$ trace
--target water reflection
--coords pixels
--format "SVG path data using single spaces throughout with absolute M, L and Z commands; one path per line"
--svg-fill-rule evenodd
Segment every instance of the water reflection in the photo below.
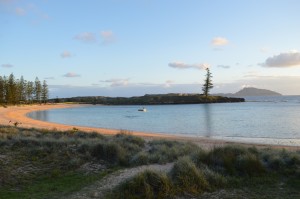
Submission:
M 38 112 L 33 112 L 29 114 L 30 117 L 37 120 L 48 121 L 49 121 L 49 118 L 48 111 L 36 111 Z
M 211 108 L 210 104 L 204 104 L 204 113 L 206 132 L 206 137 L 211 137 L 212 135 L 212 131 L 211 116 Z

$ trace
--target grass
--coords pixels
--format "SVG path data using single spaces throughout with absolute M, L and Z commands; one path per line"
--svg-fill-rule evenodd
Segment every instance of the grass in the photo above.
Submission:
M 140 173 L 130 180 L 124 183 L 118 188 L 120 191 L 110 195 L 108 198 L 123 199 L 131 199 L 140 198 L 149 199 L 156 198 L 158 199 L 171 197 L 172 195 L 172 187 L 171 182 L 168 177 L 164 174 L 158 172 L 150 171 L 145 171 L 141 173 Z
M 9 126 L 0 126 L 0 198 L 62 198 L 102 178 L 106 175 L 121 168 L 134 167 L 140 165 L 169 163 L 174 161 L 174 165 L 170 172 L 165 174 L 151 171 L 143 172 L 125 182 L 115 189 L 107 198 L 150 198 L 173 198 L 177 197 L 184 198 L 273 198 L 296 198 L 300 198 L 300 151 L 294 151 L 248 148 L 237 146 L 218 147 L 208 151 L 203 150 L 198 146 L 191 143 L 165 140 L 153 140 L 147 141 L 123 131 L 115 136 L 104 136 L 97 133 L 86 133 L 74 128 L 68 131 L 27 129 Z M 89 165 L 96 165 L 96 167 L 89 167 Z
M 35 199 L 44 198 L 60 198 L 74 192 L 79 191 L 83 187 L 88 185 L 104 177 L 108 173 L 104 172 L 94 175 L 88 175 L 88 176 L 78 173 L 72 172 L 64 175 L 54 175 L 53 177 L 45 176 L 37 178 L 35 181 L 17 188 L 7 187 L 0 189 L 0 198 L 7 199 L 9 198 L 14 199 L 28 199 L 37 198 Z

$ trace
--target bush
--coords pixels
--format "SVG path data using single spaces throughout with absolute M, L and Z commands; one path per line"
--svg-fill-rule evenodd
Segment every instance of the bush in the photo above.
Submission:
M 172 194 L 172 186 L 170 181 L 166 175 L 156 172 L 148 170 L 136 175 L 136 176 L 122 184 L 117 188 L 118 190 L 116 194 L 115 195 L 114 193 L 112 198 L 120 199 L 118 198 L 127 199 L 160 199 L 169 198 Z
M 144 147 L 145 143 L 145 140 L 139 137 L 130 135 L 128 134 L 122 133 L 115 135 L 116 141 L 118 141 L 122 143 L 130 143 L 136 145 L 140 147 Z
M 200 169 L 204 175 L 206 180 L 207 180 L 209 184 L 211 189 L 215 189 L 224 187 L 227 183 L 227 179 L 222 175 L 210 169 L 206 166 L 202 166 Z
M 170 173 L 171 179 L 174 184 L 176 192 L 181 193 L 187 193 L 195 195 L 198 195 L 209 189 L 209 185 L 205 178 L 204 174 L 201 172 L 191 160 L 191 159 L 187 157 L 183 157 L 178 160 L 174 165 Z
M 227 147 L 216 148 L 211 151 L 207 154 L 201 151 L 194 155 L 193 158 L 194 162 L 199 166 L 202 164 L 205 164 L 214 169 L 225 174 L 236 175 L 244 175 L 253 176 L 262 174 L 265 170 L 261 160 L 258 156 L 259 153 L 253 148 L 249 148 L 249 149 L 241 147 L 231 146 L 225 146 Z
M 267 168 L 272 171 L 288 174 L 300 174 L 300 154 L 296 152 L 288 152 L 284 150 L 279 151 L 277 150 L 266 149 L 262 151 L 262 153 L 261 158 Z
M 96 158 L 99 159 L 107 161 L 110 163 L 116 164 L 118 163 L 122 165 L 123 165 L 127 163 L 126 158 L 126 152 L 121 146 L 117 144 L 112 142 L 107 142 L 109 143 L 100 143 L 91 148 L 91 155 Z
M 162 140 L 155 140 L 149 142 L 150 149 L 148 150 L 150 162 L 153 163 L 165 163 L 172 162 L 183 156 L 192 154 L 194 150 L 195 151 L 199 149 L 200 148 L 196 145 L 191 143 L 186 143 L 174 141 Z
M 143 152 L 140 152 L 133 156 L 131 160 L 130 161 L 130 165 L 136 165 L 134 166 L 141 165 L 145 165 L 149 164 L 149 154 L 146 154 L 148 153 L 141 151 Z

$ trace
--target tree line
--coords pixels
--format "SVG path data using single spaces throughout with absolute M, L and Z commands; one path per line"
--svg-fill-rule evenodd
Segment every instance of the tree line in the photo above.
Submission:
M 49 93 L 48 86 L 45 80 L 41 83 L 37 76 L 35 80 L 36 81 L 31 81 L 25 80 L 22 75 L 19 79 L 16 79 L 14 75 L 10 74 L 7 78 L 7 76 L 0 76 L 0 104 L 7 104 L 11 105 L 22 104 L 42 103 L 46 103 L 48 99 Z

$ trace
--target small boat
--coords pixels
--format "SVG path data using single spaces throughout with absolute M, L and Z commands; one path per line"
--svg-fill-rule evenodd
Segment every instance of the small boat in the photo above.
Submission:
M 147 110 L 147 109 L 143 107 L 143 108 L 138 109 L 138 111 L 146 112 Z

